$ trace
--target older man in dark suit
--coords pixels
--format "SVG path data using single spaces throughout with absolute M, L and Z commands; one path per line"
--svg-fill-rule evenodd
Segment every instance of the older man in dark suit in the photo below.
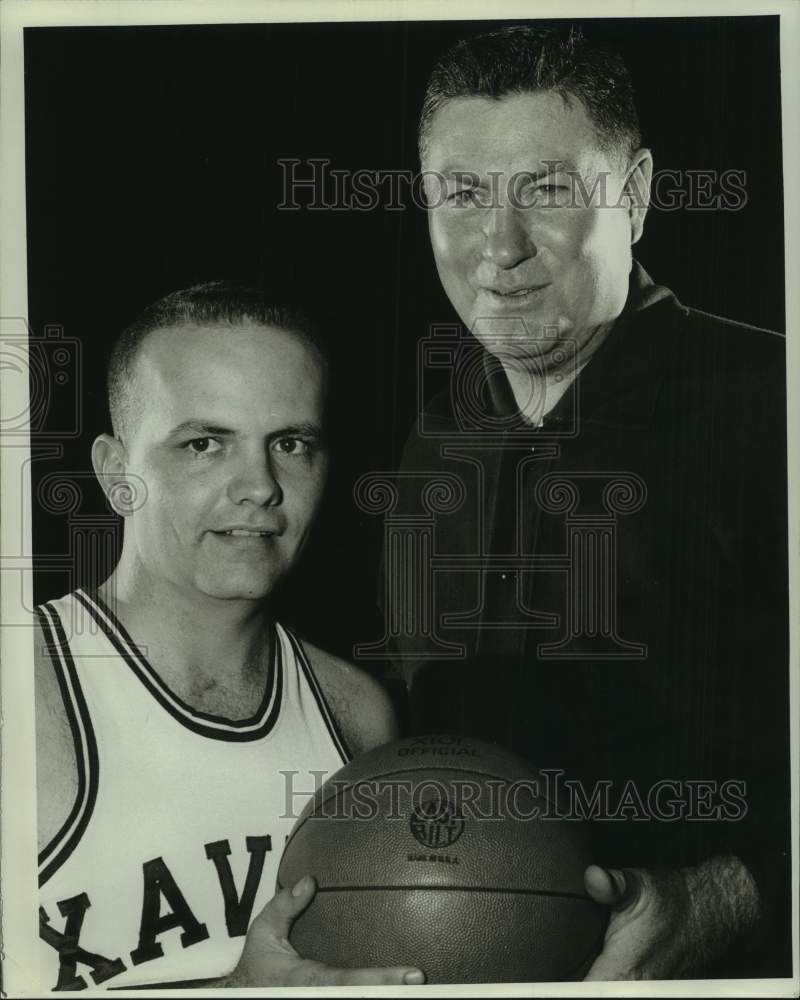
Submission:
M 449 389 L 427 403 L 405 449 L 396 512 L 413 517 L 426 497 L 419 485 L 438 476 L 460 484 L 462 503 L 436 515 L 430 628 L 396 614 L 401 576 L 388 557 L 389 623 L 409 685 L 415 731 L 450 730 L 498 740 L 563 775 L 578 811 L 596 819 L 599 863 L 586 871 L 587 892 L 612 910 L 605 946 L 587 978 L 608 979 L 788 974 L 788 660 L 785 369 L 782 337 L 685 308 L 669 289 L 656 285 L 631 256 L 646 221 L 653 160 L 641 141 L 629 76 L 620 58 L 592 46 L 579 32 L 517 27 L 461 42 L 439 62 L 429 82 L 419 131 L 432 245 L 441 282 L 468 333 L 432 344 L 430 358 L 453 369 Z

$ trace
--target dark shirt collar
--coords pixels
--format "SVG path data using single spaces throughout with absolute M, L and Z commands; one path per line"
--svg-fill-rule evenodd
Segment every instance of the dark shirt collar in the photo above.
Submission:
M 645 425 L 650 422 L 660 386 L 664 357 L 669 345 L 669 328 L 685 311 L 669 288 L 655 284 L 638 262 L 633 261 L 626 304 L 607 337 L 564 395 L 544 420 L 545 427 L 583 420 L 612 425 Z M 486 366 L 489 391 L 494 411 L 505 417 L 519 416 L 520 426 L 525 423 L 519 414 L 509 382 L 499 362 L 487 353 Z

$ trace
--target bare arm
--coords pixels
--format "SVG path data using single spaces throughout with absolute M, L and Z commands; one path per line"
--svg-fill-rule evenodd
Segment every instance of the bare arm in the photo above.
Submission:
M 308 643 L 302 644 L 331 709 L 352 753 L 356 755 L 396 739 L 399 735 L 397 718 L 391 699 L 380 683 L 364 670 Z
M 78 770 L 74 744 L 66 710 L 54 667 L 46 647 L 45 638 L 39 624 L 34 622 L 34 657 L 36 737 L 37 808 L 38 816 L 37 831 L 38 847 L 40 851 L 49 843 L 61 828 L 70 812 L 78 790 Z

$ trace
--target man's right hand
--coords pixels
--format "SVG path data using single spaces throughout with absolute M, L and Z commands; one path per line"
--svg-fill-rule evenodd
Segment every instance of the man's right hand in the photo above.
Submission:
M 424 974 L 417 968 L 407 967 L 354 969 L 333 967 L 317 961 L 301 958 L 289 942 L 289 933 L 293 922 L 311 902 L 317 889 L 313 878 L 305 876 L 292 888 L 279 891 L 251 924 L 240 961 L 235 969 L 223 982 L 229 987 L 380 985 L 417 985 L 425 982 Z

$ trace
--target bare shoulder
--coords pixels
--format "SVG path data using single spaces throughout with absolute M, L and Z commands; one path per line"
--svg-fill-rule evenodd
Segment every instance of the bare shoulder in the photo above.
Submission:
M 353 753 L 357 754 L 398 738 L 397 718 L 391 699 L 381 684 L 366 671 L 303 640 L 302 645 L 327 701 Z
M 33 626 L 36 733 L 36 751 L 38 838 L 39 850 L 43 849 L 57 833 L 69 815 L 78 790 L 78 778 L 75 748 L 66 708 L 56 672 L 53 665 L 42 629 L 37 620 Z

